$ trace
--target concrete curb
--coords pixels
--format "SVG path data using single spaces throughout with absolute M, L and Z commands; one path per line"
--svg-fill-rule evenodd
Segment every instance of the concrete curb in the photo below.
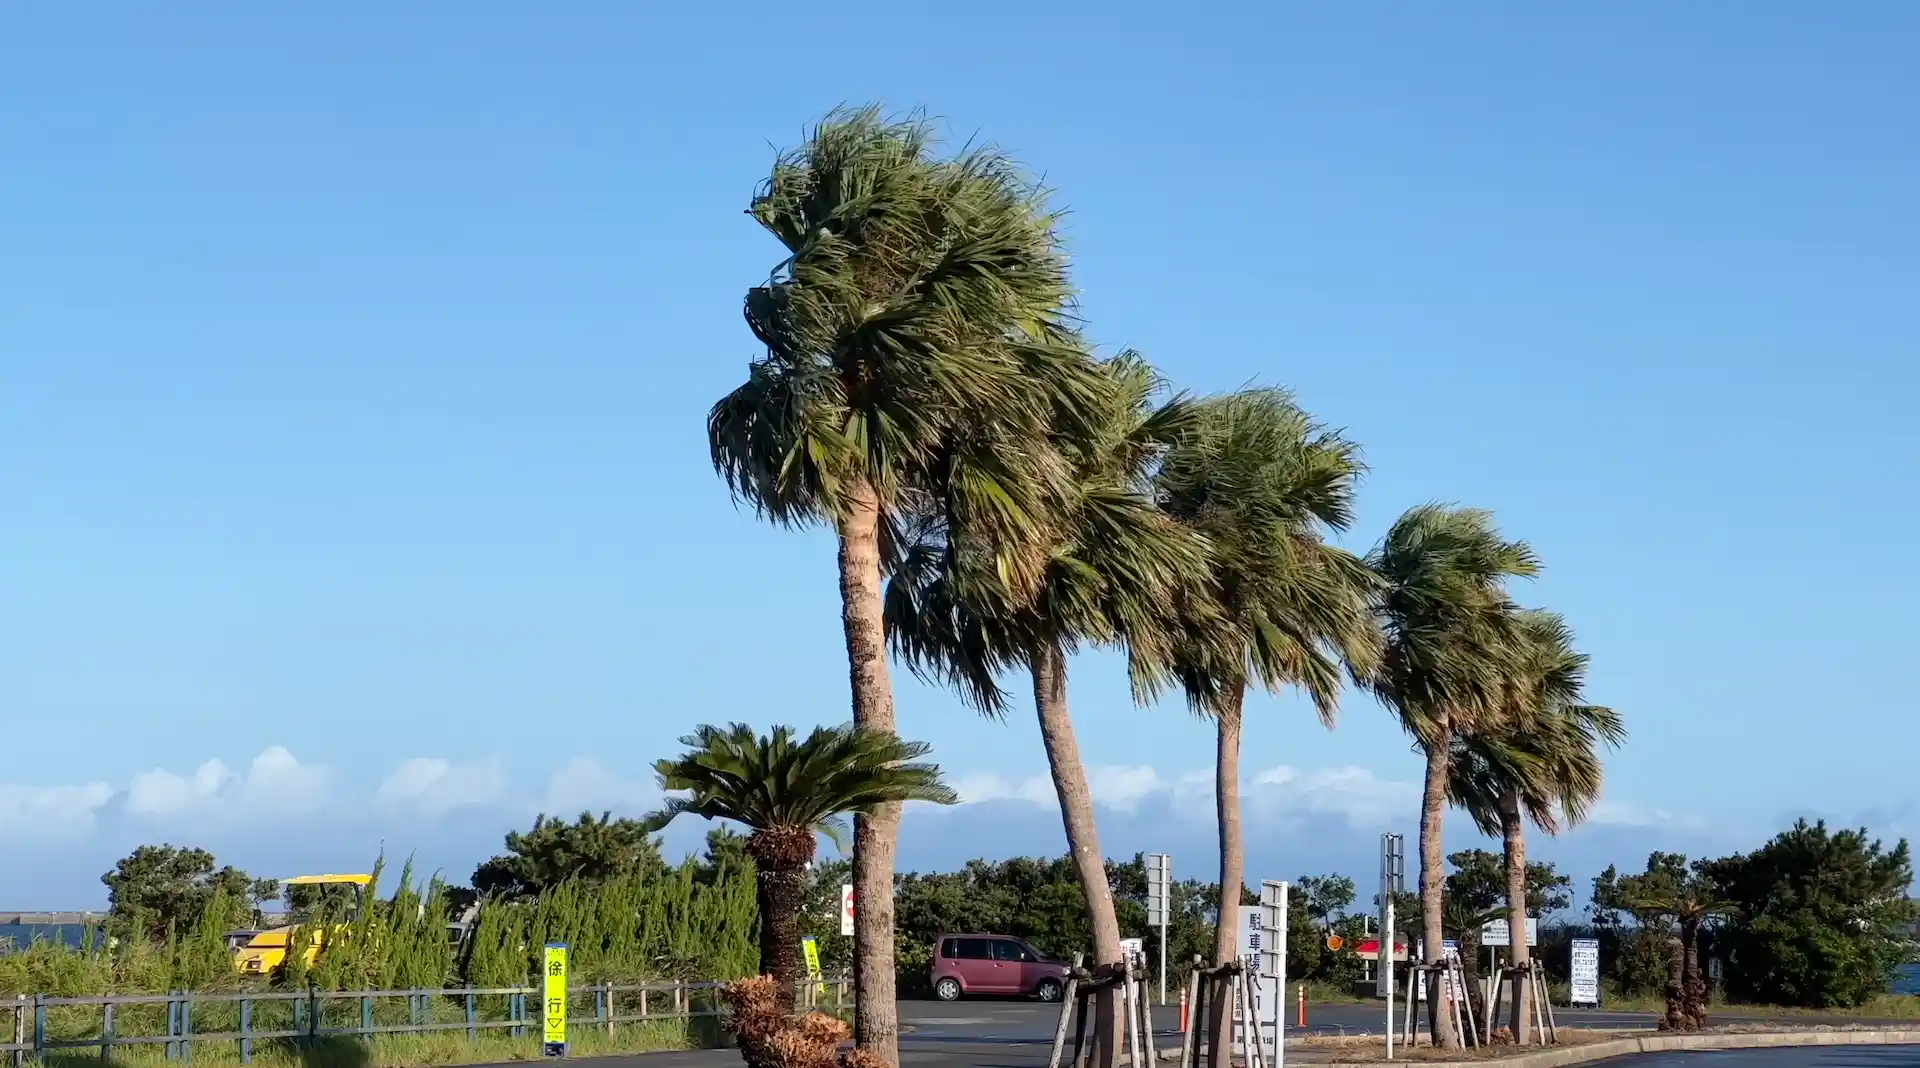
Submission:
M 1497 1065 L 1507 1068 L 1560 1068 L 1638 1054 L 1674 1051 L 1870 1045 L 1920 1045 L 1920 1030 L 1829 1030 L 1815 1031 L 1684 1034 L 1652 1034 L 1499 1058 L 1455 1061 L 1426 1060 L 1401 1062 L 1411 1064 L 1466 1064 Z M 1318 1062 L 1313 1068 L 1380 1068 L 1384 1062 Z

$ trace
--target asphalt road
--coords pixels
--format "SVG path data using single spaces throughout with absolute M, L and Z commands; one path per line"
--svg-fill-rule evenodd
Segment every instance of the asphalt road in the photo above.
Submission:
M 955 1068 L 1040 1068 L 1047 1063 L 1059 1008 L 1030 1001 L 981 999 L 956 1002 L 908 1001 L 900 1002 L 902 1063 L 911 1066 L 951 1065 Z M 1821 1047 L 1817 1048 L 1648 1054 L 1637 1057 L 1633 1068 L 1920 1068 L 1920 1048 L 1886 1047 Z M 1379 1033 L 1384 1021 L 1383 1003 L 1311 1005 L 1305 1030 L 1288 1021 L 1287 1035 Z M 594 1058 L 594 1068 L 738 1068 L 739 1054 L 731 1050 L 704 1050 Z M 1556 1021 L 1572 1027 L 1651 1029 L 1655 1018 L 1650 1014 L 1579 1010 L 1556 1010 Z M 1177 1043 L 1178 1008 L 1155 1009 L 1155 1028 L 1160 1047 Z M 1775 1022 L 1805 1025 L 1817 1021 L 1804 1015 L 1768 1018 L 1740 1016 L 1742 1023 Z M 1874 1023 L 1850 1018 L 1849 1023 Z

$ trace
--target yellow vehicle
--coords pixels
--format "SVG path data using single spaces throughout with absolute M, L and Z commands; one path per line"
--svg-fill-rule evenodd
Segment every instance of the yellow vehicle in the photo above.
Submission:
M 312 965 L 325 943 L 328 930 L 341 930 L 356 918 L 363 907 L 373 879 L 371 874 L 330 874 L 293 877 L 285 880 L 289 899 L 288 923 L 252 933 L 235 951 L 235 967 L 242 975 L 269 975 L 286 961 L 290 942 L 304 918 L 292 908 L 292 888 L 298 886 L 347 885 L 353 887 L 352 901 L 345 921 L 311 931 L 304 949 L 305 962 Z

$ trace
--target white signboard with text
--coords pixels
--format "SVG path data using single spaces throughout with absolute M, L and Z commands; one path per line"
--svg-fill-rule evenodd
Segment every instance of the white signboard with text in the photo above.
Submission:
M 1238 955 L 1254 964 L 1250 978 L 1254 1004 L 1251 1009 L 1260 1023 L 1263 1051 L 1270 1064 L 1277 1055 L 1278 1023 L 1284 980 L 1279 970 L 1283 967 L 1284 944 L 1280 931 L 1282 904 L 1240 905 Z M 1233 1050 L 1236 1055 L 1245 1056 L 1244 1036 L 1236 1025 L 1233 1038 Z
M 1571 939 L 1570 962 L 1570 1001 L 1577 1005 L 1600 1005 L 1600 945 L 1597 939 L 1583 938 Z
M 843 936 L 851 938 L 854 934 L 854 902 L 853 885 L 844 883 L 841 888 L 840 903 L 840 931 Z
M 1481 943 L 1483 947 L 1509 948 L 1510 944 L 1510 924 L 1505 918 L 1488 922 L 1481 928 Z M 1529 916 L 1526 921 L 1526 944 L 1530 947 L 1538 945 L 1538 918 Z

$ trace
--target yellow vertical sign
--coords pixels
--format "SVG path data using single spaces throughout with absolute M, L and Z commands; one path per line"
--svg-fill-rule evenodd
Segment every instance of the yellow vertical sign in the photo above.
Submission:
M 542 1055 L 549 1057 L 565 1057 L 567 1052 L 567 946 L 563 943 L 548 943 L 545 947 L 543 974 L 543 1021 L 544 1029 Z
M 802 941 L 805 961 L 808 973 L 808 977 L 817 983 L 816 993 L 824 994 L 826 989 L 824 983 L 819 982 L 822 978 L 822 972 L 817 940 L 812 936 L 805 936 Z

